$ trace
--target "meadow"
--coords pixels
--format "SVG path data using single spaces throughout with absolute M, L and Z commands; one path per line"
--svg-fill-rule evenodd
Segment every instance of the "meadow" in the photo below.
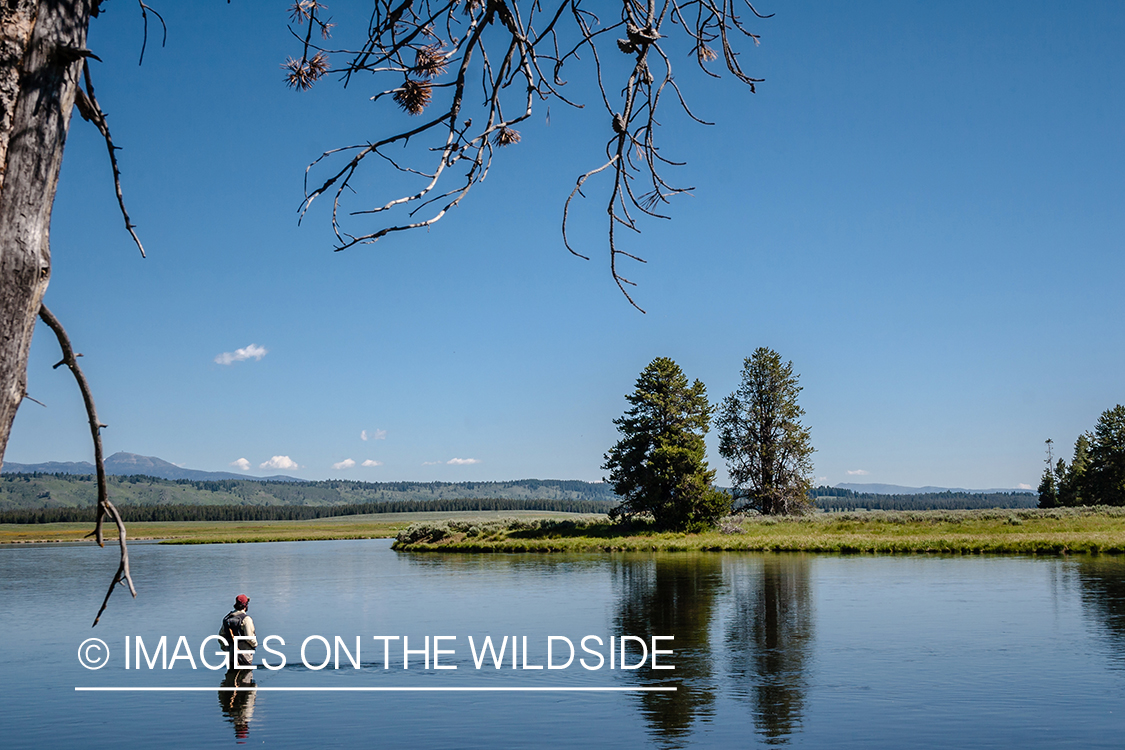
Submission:
M 738 516 L 724 519 L 716 529 L 695 533 L 660 531 L 644 521 L 613 525 L 606 516 L 540 511 L 487 511 L 386 513 L 288 521 L 212 521 L 134 522 L 127 525 L 130 540 L 158 540 L 170 544 L 194 544 L 394 538 L 396 551 L 519 552 L 710 551 L 788 551 L 846 553 L 906 553 L 1125 554 L 1125 508 L 1092 508 L 820 512 L 794 517 Z M 87 523 L 46 523 L 42 524 L 0 524 L 0 543 L 81 542 L 93 527 Z M 113 534 L 107 534 L 107 545 L 114 544 Z
M 661 551 L 788 551 L 844 553 L 912 553 L 1125 554 L 1125 508 L 1100 508 L 891 511 L 859 511 L 819 513 L 793 517 L 750 516 L 726 518 L 716 529 L 699 533 L 665 532 L 642 522 L 630 525 L 612 524 L 603 518 L 536 520 L 516 519 L 474 523 L 469 521 L 424 522 L 413 525 L 397 536 L 394 549 L 408 551 L 523 552 Z
M 159 540 L 171 544 L 193 544 L 391 538 L 415 523 L 462 522 L 486 523 L 504 519 L 547 519 L 571 517 L 576 514 L 542 511 L 463 511 L 459 512 L 422 512 L 355 515 L 293 521 L 208 521 L 132 522 L 127 524 L 128 540 Z M 40 524 L 0 524 L 0 544 L 82 542 L 93 527 L 91 523 L 44 523 Z M 115 531 L 110 523 L 105 534 L 107 547 L 116 544 Z

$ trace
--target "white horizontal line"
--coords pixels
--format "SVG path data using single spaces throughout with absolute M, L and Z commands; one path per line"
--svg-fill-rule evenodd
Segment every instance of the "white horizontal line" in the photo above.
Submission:
M 74 687 L 77 692 L 238 692 L 259 691 L 294 692 L 673 692 L 677 691 L 677 687 L 549 687 L 527 686 L 497 687 L 335 687 L 328 686 L 314 687 L 259 686 L 247 687 L 167 687 L 162 686 L 108 687 Z

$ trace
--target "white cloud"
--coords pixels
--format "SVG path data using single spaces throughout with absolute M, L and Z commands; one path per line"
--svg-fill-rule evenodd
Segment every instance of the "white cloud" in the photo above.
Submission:
M 249 346 L 235 350 L 234 352 L 225 352 L 215 357 L 214 361 L 219 364 L 224 365 L 229 365 L 237 361 L 242 361 L 250 359 L 261 360 L 268 352 L 268 350 L 255 344 L 250 344 Z
M 1030 490 L 1033 489 L 1031 485 L 1024 483 L 1019 483 L 1017 486 L 1018 489 L 1026 490 Z
M 298 464 L 289 457 L 277 455 L 259 465 L 259 469 L 287 469 L 291 470 L 300 468 Z
M 468 465 L 480 463 L 478 459 L 470 458 L 466 459 L 458 458 L 454 458 L 445 463 L 449 465 Z
M 865 476 L 869 474 L 869 472 L 865 470 L 861 469 L 857 469 L 855 470 L 847 470 L 846 474 L 853 476 L 859 475 L 860 476 Z
M 366 430 L 361 431 L 360 439 L 364 441 L 373 440 L 386 440 L 387 431 L 382 429 L 377 429 L 370 433 Z
M 421 463 L 424 466 L 439 465 L 443 463 L 444 462 L 438 461 L 429 461 Z
M 332 467 L 335 470 L 342 470 L 351 468 L 355 466 L 356 462 L 352 459 L 349 458 L 342 461 L 333 464 Z
M 248 471 L 251 467 L 250 462 L 245 458 L 240 458 L 235 461 L 229 464 L 243 471 Z
M 375 467 L 383 465 L 383 463 L 379 461 L 371 459 L 369 459 L 362 462 L 361 466 L 366 467 Z

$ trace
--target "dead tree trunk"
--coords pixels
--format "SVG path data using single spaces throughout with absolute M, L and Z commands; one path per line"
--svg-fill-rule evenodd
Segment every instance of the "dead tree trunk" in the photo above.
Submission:
M 0 466 L 15 414 L 26 393 L 26 369 L 31 338 L 50 275 L 49 224 L 66 137 L 84 58 L 92 0 L 9 0 L 0 7 Z

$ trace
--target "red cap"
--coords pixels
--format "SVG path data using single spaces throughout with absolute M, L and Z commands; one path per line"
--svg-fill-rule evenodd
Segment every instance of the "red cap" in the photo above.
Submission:
M 244 594 L 241 594 L 236 597 L 235 601 L 236 605 L 240 605 L 243 609 L 249 604 L 250 598 Z

